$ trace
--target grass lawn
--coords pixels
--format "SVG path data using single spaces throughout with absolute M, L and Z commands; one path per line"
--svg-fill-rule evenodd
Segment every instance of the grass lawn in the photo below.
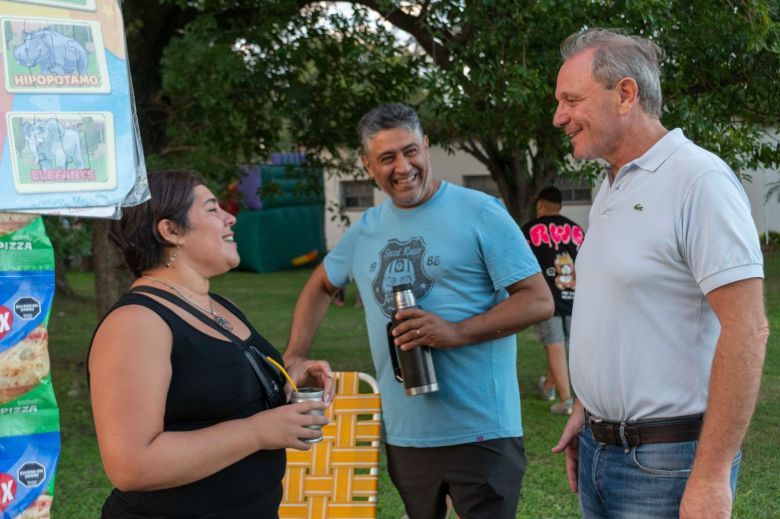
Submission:
M 100 508 L 111 487 L 103 472 L 96 443 L 85 378 L 85 357 L 91 334 L 96 324 L 91 275 L 75 273 L 68 276 L 76 291 L 84 297 L 81 301 L 56 297 L 50 320 L 50 350 L 53 382 L 61 413 L 62 450 L 57 474 L 52 518 L 57 519 L 98 518 Z M 526 451 L 529 460 L 518 518 L 566 518 L 578 516 L 576 497 L 569 492 L 565 482 L 563 457 L 550 454 L 566 419 L 547 412 L 547 404 L 536 398 L 532 385 L 544 370 L 544 353 L 532 332 L 518 334 L 518 372 L 521 388 Z M 746 519 L 780 517 L 780 441 L 780 354 L 777 347 L 780 341 L 776 335 L 771 335 L 759 403 L 745 444 L 734 517 Z M 270 274 L 230 273 L 213 282 L 213 290 L 231 298 L 244 310 L 263 335 L 281 350 L 286 343 L 294 301 L 311 271 L 295 270 Z M 313 352 L 314 357 L 328 359 L 336 370 L 359 370 L 373 373 L 362 310 L 354 308 L 354 287 L 349 287 L 344 307 L 331 307 L 319 332 Z M 780 251 L 766 255 L 766 292 L 771 331 L 780 330 Z M 403 514 L 401 501 L 384 473 L 380 483 L 379 514 L 380 519 L 399 519 Z

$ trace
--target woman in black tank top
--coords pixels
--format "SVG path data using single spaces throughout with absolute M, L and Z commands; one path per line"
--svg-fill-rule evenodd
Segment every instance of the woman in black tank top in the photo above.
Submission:
M 238 266 L 239 259 L 231 228 L 236 218 L 222 210 L 199 176 L 188 171 L 162 171 L 148 174 L 152 200 L 126 210 L 122 220 L 111 223 L 110 237 L 137 278 L 130 292 L 122 296 L 96 329 L 88 358 L 88 374 L 98 441 L 106 473 L 116 487 L 106 501 L 102 511 L 103 518 L 276 518 L 282 494 L 281 482 L 285 468 L 285 448 L 309 449 L 304 439 L 316 438 L 321 433 L 305 426 L 325 423 L 325 418 L 305 413 L 326 406 L 321 401 L 285 405 L 284 380 L 270 359 L 282 363 L 281 355 L 250 324 L 242 312 L 227 300 L 208 291 L 210 278 Z M 324 386 L 329 397 L 333 391 L 330 368 L 325 361 L 308 361 L 306 374 L 297 384 Z

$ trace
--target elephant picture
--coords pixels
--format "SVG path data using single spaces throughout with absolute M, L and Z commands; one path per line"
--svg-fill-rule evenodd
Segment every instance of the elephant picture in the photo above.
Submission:
M 84 165 L 81 149 L 81 142 L 77 131 L 65 127 L 54 118 L 50 118 L 44 121 L 29 122 L 25 121 L 22 128 L 28 147 L 36 163 L 41 170 L 64 169 L 81 169 Z M 71 168 L 67 168 L 70 162 Z
M 12 176 L 16 193 L 86 192 L 113 189 L 117 184 L 117 173 L 113 114 L 109 112 L 9 112 L 6 116 L 11 155 Z

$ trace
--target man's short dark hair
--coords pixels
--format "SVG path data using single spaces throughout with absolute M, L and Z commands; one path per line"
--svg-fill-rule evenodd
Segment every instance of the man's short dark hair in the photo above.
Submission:
M 557 188 L 553 186 L 549 186 L 544 188 L 538 193 L 537 197 L 537 201 L 540 200 L 548 201 L 549 202 L 560 205 L 562 204 L 562 195 L 561 191 Z
M 357 127 L 362 153 L 366 154 L 368 141 L 381 131 L 391 129 L 401 128 L 418 133 L 421 138 L 423 135 L 423 130 L 418 116 L 414 109 L 407 105 L 400 103 L 392 103 L 378 106 L 366 113 L 360 120 Z

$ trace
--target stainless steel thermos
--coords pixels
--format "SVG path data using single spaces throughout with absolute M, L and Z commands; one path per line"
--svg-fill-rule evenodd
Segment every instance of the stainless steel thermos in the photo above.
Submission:
M 391 331 L 400 323 L 395 317 L 395 313 L 399 310 L 417 307 L 411 284 L 407 283 L 393 286 L 393 293 L 394 309 L 392 321 L 388 323 L 387 330 L 389 352 L 396 380 L 403 383 L 406 395 L 413 396 L 438 391 L 438 384 L 431 349 L 427 346 L 422 346 L 406 351 L 401 350 L 396 347 Z

